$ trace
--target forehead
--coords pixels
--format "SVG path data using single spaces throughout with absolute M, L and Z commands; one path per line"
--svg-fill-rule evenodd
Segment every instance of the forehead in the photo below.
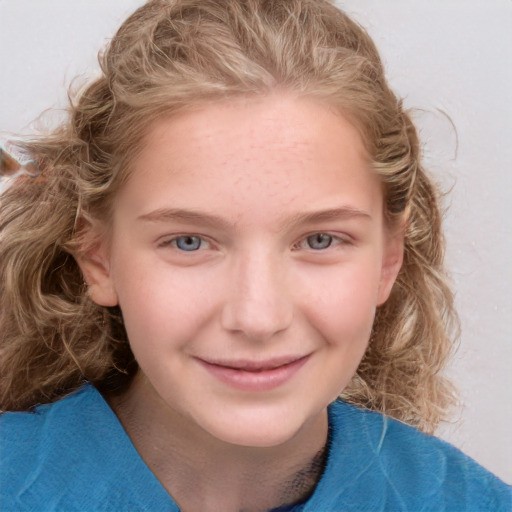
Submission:
M 148 132 L 142 150 L 133 166 L 133 174 L 121 194 L 121 201 L 138 212 L 146 213 L 147 209 L 199 206 L 204 208 L 225 209 L 227 213 L 241 215 L 246 211 L 261 210 L 262 205 L 275 210 L 333 207 L 338 207 L 340 202 L 353 202 L 372 210 L 380 204 L 380 185 L 370 166 L 360 134 L 353 124 L 329 106 L 313 99 L 277 94 L 264 98 L 244 98 L 224 103 L 209 104 L 203 108 L 158 121 Z

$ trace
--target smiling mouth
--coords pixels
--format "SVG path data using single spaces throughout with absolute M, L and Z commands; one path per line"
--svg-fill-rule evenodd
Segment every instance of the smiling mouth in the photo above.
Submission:
M 226 368 L 243 371 L 252 372 L 259 372 L 272 370 L 292 364 L 309 356 L 287 356 L 270 359 L 265 361 L 245 360 L 233 360 L 229 361 L 204 359 L 203 361 L 209 364 Z
M 223 361 L 196 359 L 206 371 L 224 384 L 236 389 L 246 391 L 267 391 L 278 387 L 284 384 L 294 376 L 306 363 L 309 359 L 311 354 L 304 356 L 287 356 L 264 361 L 240 360 Z

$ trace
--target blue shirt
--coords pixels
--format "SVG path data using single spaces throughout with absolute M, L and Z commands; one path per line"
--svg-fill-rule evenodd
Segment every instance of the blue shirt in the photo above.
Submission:
M 75 511 L 86 512 L 178 512 L 179 508 L 141 458 L 113 412 L 98 391 L 92 385 L 86 385 L 75 393 L 55 403 L 38 407 L 34 413 L 4 413 L 0 418 L 0 509 L 4 512 L 71 512 Z M 374 412 L 364 411 L 337 400 L 329 406 L 329 440 L 327 465 L 314 493 L 304 504 L 278 509 L 296 512 L 376 512 L 383 511 L 510 512 L 512 508 L 511 488 L 449 444 Z

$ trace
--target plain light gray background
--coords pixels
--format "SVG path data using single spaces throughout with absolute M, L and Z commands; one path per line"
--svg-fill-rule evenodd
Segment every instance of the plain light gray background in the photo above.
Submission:
M 381 51 L 392 86 L 404 97 L 406 106 L 417 109 L 415 117 L 420 127 L 427 164 L 446 189 L 454 186 L 447 202 L 448 263 L 453 276 L 462 323 L 461 347 L 448 371 L 461 391 L 462 405 L 454 414 L 452 423 L 442 427 L 438 433 L 507 481 L 512 483 L 512 293 L 512 37 L 512 2 L 508 0 L 347 0 L 337 2 L 368 29 Z M 96 54 L 127 14 L 144 2 L 140 0 L 0 0 L 0 137 L 9 132 L 31 133 L 36 125 L 32 122 L 44 109 L 65 107 L 68 83 L 78 74 L 91 76 L 97 69 Z M 458 133 L 458 153 L 454 128 L 442 111 L 452 119 Z M 58 112 L 51 117 L 56 123 Z

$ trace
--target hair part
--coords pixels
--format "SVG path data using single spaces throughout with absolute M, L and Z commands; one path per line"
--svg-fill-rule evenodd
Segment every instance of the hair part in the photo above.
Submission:
M 277 90 L 320 99 L 351 119 L 361 131 L 374 167 L 383 184 L 386 220 L 392 225 L 405 225 L 404 262 L 389 300 L 377 310 L 369 347 L 355 375 L 341 397 L 357 405 L 382 412 L 431 433 L 453 399 L 453 390 L 441 373 L 452 350 L 456 316 L 443 265 L 444 249 L 438 191 L 422 166 L 417 131 L 401 102 L 389 88 L 378 52 L 365 30 L 327 0 L 150 0 L 125 21 L 100 58 L 102 75 L 83 89 L 69 109 L 69 120 L 52 134 L 26 144 L 43 172 L 37 180 L 20 176 L 3 195 L 0 216 L 0 313 L 1 407 L 6 410 L 21 410 L 62 397 L 88 379 L 101 389 L 124 389 L 138 369 L 130 349 L 119 309 L 99 307 L 90 300 L 74 256 L 84 249 L 86 225 L 96 218 L 108 224 L 114 197 L 129 175 L 151 126 L 160 118 L 239 96 L 263 97 Z

